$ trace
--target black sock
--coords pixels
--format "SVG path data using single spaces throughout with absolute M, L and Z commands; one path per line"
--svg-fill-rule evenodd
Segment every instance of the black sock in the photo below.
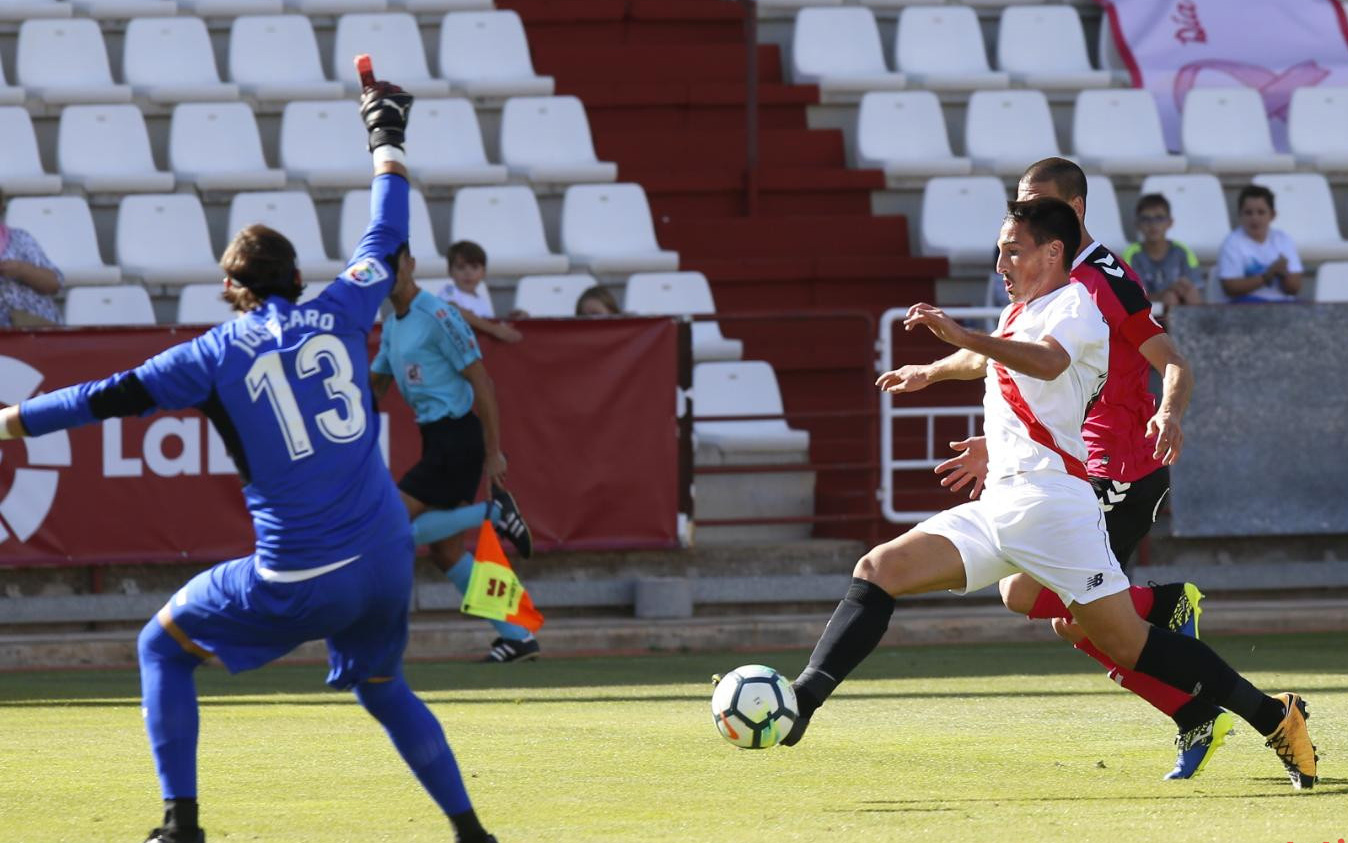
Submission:
M 163 828 L 175 837 L 186 840 L 194 839 L 199 829 L 198 820 L 198 805 L 195 797 L 187 798 L 164 799 L 165 814 Z
M 802 717 L 807 718 L 824 702 L 842 680 L 874 650 L 886 631 L 895 606 L 895 600 L 880 587 L 859 578 L 853 578 L 847 594 L 837 607 L 810 658 L 809 665 L 794 682 Z
M 1194 697 L 1178 709 L 1172 716 L 1179 732 L 1184 733 L 1216 718 L 1220 713 L 1220 709 L 1209 701 Z
M 1211 703 L 1225 707 L 1249 722 L 1261 734 L 1267 736 L 1277 729 L 1285 713 L 1283 703 L 1262 693 L 1227 664 L 1205 643 L 1153 625 L 1134 669 Z
M 490 837 L 480 823 L 473 809 L 449 816 L 455 830 L 456 840 L 460 843 L 484 843 Z
M 1153 605 L 1145 619 L 1150 624 L 1166 629 L 1170 629 L 1170 622 L 1177 606 L 1183 598 L 1185 582 L 1162 584 L 1149 583 L 1153 593 Z

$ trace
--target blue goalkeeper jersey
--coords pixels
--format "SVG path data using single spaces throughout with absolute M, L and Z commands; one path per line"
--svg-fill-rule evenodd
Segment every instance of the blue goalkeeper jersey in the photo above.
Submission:
M 367 338 L 380 303 L 388 294 L 396 277 L 396 251 L 408 238 L 408 184 L 402 177 L 386 174 L 374 178 L 370 225 L 345 271 L 319 297 L 301 306 L 272 295 L 262 307 L 151 358 L 137 368 L 103 380 L 70 387 L 26 401 L 19 410 L 26 429 L 33 436 L 112 416 L 191 407 L 201 409 L 214 423 L 240 470 L 246 504 L 255 525 L 258 563 L 274 570 L 300 570 L 351 558 L 366 547 L 410 531 L 408 518 L 379 449 L 379 418 L 370 392 Z

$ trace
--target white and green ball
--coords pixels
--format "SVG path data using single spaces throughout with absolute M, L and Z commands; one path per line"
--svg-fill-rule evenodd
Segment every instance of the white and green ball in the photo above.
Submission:
M 761 665 L 745 665 L 725 674 L 715 687 L 711 702 L 713 718 L 718 731 L 729 742 L 744 749 L 762 749 L 774 746 L 790 731 L 798 717 L 797 699 L 790 683 L 774 669 Z

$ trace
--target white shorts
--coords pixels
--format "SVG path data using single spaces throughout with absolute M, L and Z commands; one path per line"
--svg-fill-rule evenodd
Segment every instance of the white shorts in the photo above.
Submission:
M 949 539 L 962 556 L 966 577 L 965 593 L 980 589 L 1021 571 L 1058 594 L 1066 604 L 1085 603 L 1128 589 L 1131 584 L 1111 551 L 1103 513 L 1090 484 L 1062 472 L 1036 471 L 988 482 L 979 499 L 940 513 L 915 526 L 915 530 Z

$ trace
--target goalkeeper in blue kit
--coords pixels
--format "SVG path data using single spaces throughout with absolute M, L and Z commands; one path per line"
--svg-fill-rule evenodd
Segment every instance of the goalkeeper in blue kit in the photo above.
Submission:
M 138 646 L 145 721 L 165 804 L 165 819 L 145 843 L 205 843 L 198 819 L 196 762 L 199 716 L 193 673 L 207 658 L 218 658 L 231 673 L 258 668 L 310 640 L 327 639 L 330 659 L 329 686 L 349 690 L 385 729 L 407 764 L 449 819 L 461 843 L 495 843 L 478 821 L 440 723 L 403 679 L 402 658 L 407 639 L 414 552 L 411 524 L 379 449 L 378 415 L 368 389 L 367 334 L 402 262 L 408 261 L 408 178 L 402 146 L 412 96 L 367 74 L 360 104 L 374 163 L 370 225 L 345 271 L 317 299 L 297 306 L 301 285 L 293 247 L 284 236 L 261 225 L 239 231 L 222 256 L 226 298 L 241 316 L 107 379 L 67 387 L 0 410 L 0 438 L 34 436 L 118 416 L 143 415 L 158 409 L 198 408 L 213 422 L 237 464 L 257 538 L 253 555 L 218 564 L 191 579 L 141 631 Z

